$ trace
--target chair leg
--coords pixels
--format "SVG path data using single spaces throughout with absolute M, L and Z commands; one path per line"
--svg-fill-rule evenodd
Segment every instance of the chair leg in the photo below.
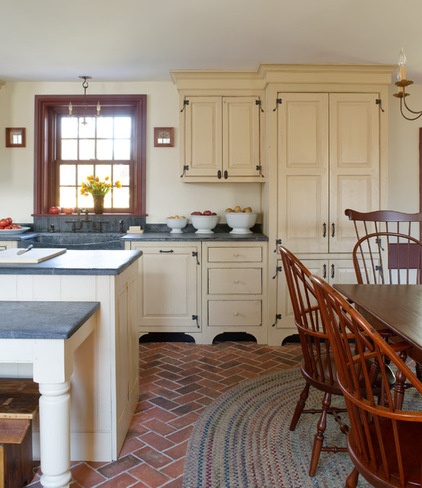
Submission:
M 322 411 L 317 427 L 317 433 L 315 434 L 310 466 L 309 475 L 311 477 L 315 476 L 316 471 L 319 459 L 323 444 L 324 438 L 324 433 L 326 429 L 326 424 L 328 411 L 331 404 L 331 394 L 327 392 L 324 396 L 322 403 Z
M 309 394 L 310 384 L 306 382 L 305 386 L 302 392 L 301 393 L 294 412 L 291 422 L 290 427 L 290 431 L 294 431 L 301 415 L 304 409 L 305 405 L 307 399 Z
M 355 467 L 352 472 L 349 475 L 346 480 L 346 488 L 356 488 L 358 480 L 359 474 L 359 473 Z

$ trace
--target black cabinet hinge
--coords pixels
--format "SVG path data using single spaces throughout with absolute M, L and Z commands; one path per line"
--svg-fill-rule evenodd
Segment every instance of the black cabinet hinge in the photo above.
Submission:
M 189 170 L 189 165 L 184 165 L 183 167 L 183 171 L 181 175 L 180 176 L 181 178 L 185 176 L 186 172 Z
M 190 103 L 188 99 L 184 99 L 183 104 L 183 106 L 181 110 L 179 111 L 182 112 L 185 110 L 186 106 L 188 106 L 189 104 Z
M 279 272 L 282 272 L 282 266 L 277 266 L 276 268 L 276 272 L 274 276 L 273 275 L 272 279 L 276 279 L 277 277 Z
M 273 108 L 273 112 L 277 111 L 279 105 L 282 104 L 282 99 L 280 98 L 276 98 L 276 105 L 274 109 Z
M 199 323 L 199 319 L 198 315 L 192 315 L 192 320 L 195 321 L 196 321 L 197 328 L 199 329 L 200 327 Z
M 272 327 L 275 327 L 277 323 L 277 321 L 282 319 L 282 314 L 276 314 L 275 318 L 275 322 L 272 325 Z
M 260 112 L 264 113 L 264 110 L 262 108 L 262 103 L 260 99 L 257 99 L 256 101 L 255 99 L 255 103 L 258 107 L 259 105 Z

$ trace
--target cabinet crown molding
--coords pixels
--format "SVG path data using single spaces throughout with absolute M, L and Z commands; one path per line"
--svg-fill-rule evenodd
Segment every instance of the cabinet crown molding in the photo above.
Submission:
M 262 64 L 254 71 L 222 70 L 172 70 L 170 73 L 173 81 L 179 90 L 194 89 L 226 89 L 230 88 L 243 89 L 264 89 L 270 83 L 342 83 L 349 84 L 353 83 L 364 84 L 392 84 L 392 75 L 397 69 L 396 65 L 347 64 Z

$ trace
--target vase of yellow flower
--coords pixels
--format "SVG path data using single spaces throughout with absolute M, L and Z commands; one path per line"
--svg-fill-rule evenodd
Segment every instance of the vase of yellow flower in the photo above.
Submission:
M 82 182 L 80 191 L 81 195 L 86 196 L 90 194 L 93 196 L 94 208 L 94 214 L 102 214 L 104 211 L 104 198 L 107 193 L 114 187 L 121 188 L 121 184 L 118 180 L 114 185 L 110 183 L 110 177 L 106 176 L 103 182 L 98 176 L 89 175 L 87 178 L 86 182 Z
M 97 214 L 103 214 L 104 212 L 104 201 L 105 195 L 93 195 L 94 207 L 94 213 Z

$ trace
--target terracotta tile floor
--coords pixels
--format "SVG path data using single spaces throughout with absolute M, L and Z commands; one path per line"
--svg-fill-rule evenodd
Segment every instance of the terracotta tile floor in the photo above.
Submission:
M 139 344 L 140 386 L 140 400 L 118 460 L 110 463 L 72 462 L 73 487 L 135 488 L 180 488 L 182 484 L 184 461 L 187 445 L 193 425 L 205 407 L 227 389 L 241 381 L 270 371 L 297 366 L 301 359 L 301 350 L 298 344 L 273 347 L 241 342 L 227 342 L 214 345 L 198 345 L 190 343 L 159 343 Z M 41 487 L 36 467 L 36 475 L 29 487 L 34 488 Z

